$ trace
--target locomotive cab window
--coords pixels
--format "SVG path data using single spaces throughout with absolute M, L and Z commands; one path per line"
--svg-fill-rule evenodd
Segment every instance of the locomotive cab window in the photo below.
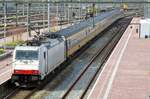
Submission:
M 16 55 L 15 59 L 20 60 L 38 60 L 38 51 L 34 51 L 24 50 L 16 50 Z
M 46 59 L 46 52 L 44 52 L 44 59 Z

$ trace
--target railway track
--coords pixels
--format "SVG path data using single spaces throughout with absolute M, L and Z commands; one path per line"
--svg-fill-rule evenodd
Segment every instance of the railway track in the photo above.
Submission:
M 110 32 L 118 32 L 113 35 L 113 36 L 109 41 L 109 43 L 108 43 L 101 49 L 91 58 L 89 62 L 84 68 L 80 74 L 78 74 L 78 76 L 76 80 L 74 81 L 64 93 L 61 98 L 64 99 L 69 99 L 74 97 L 76 99 L 80 99 L 84 98 L 84 97 L 87 93 L 91 85 L 95 79 L 97 75 L 101 70 L 104 63 L 110 54 L 112 50 L 115 46 L 119 40 L 129 23 L 130 21 L 129 19 L 127 20 L 120 21 L 118 24 L 114 24 L 116 25 L 116 28 L 115 29 L 110 31 Z M 21 98 L 24 99 L 28 99 L 32 97 L 35 93 L 39 91 L 39 89 L 38 88 L 34 88 L 29 90 L 23 89 L 18 88 L 18 89 L 15 90 L 6 97 L 6 98 L 11 99 L 17 99 Z M 85 84 L 85 88 L 83 88 L 80 92 L 76 94 L 75 92 L 74 94 L 74 91 L 77 87 L 78 86 L 80 85 L 81 80 L 83 80 L 85 75 L 87 75 L 88 74 L 90 69 L 93 68 L 93 63 L 99 58 L 101 58 L 101 63 L 99 63 L 99 65 L 96 71 L 90 76 L 88 80 Z M 44 84 L 46 85 L 42 85 L 45 86 L 49 83 Z M 116 30 L 117 28 L 117 31 Z M 74 95 L 75 94 L 77 95 Z
M 14 88 L 16 89 L 14 90 L 5 97 L 5 99 L 28 99 L 29 96 L 30 98 L 30 94 L 31 96 L 33 92 L 34 93 L 37 89 L 32 88 L 34 89 L 24 89 L 17 87 L 18 88 Z M 14 97 L 16 98 L 11 98 Z
M 117 28 L 120 28 L 117 32 L 113 37 L 114 38 L 110 39 L 110 43 L 107 44 L 95 54 L 89 62 L 85 67 L 83 71 L 81 72 L 77 78 L 73 83 L 64 94 L 62 97 L 62 99 L 83 99 L 88 90 L 92 83 L 95 79 L 98 74 L 101 70 L 103 65 L 105 62 L 105 61 L 108 57 L 117 43 L 121 37 L 124 30 L 127 26 L 127 23 L 124 27 L 123 24 L 119 24 L 122 25 Z M 89 73 L 89 69 L 92 68 L 94 61 L 96 61 L 98 57 L 99 59 L 101 56 L 102 61 L 101 59 L 102 63 L 100 64 L 99 65 L 95 73 L 90 77 L 88 82 L 83 84 L 86 84 L 86 88 L 82 89 L 82 92 L 78 93 L 75 93 L 74 90 L 76 90 L 80 83 L 83 78 L 84 80 L 84 76 L 88 74 Z M 74 94 L 76 94 L 75 97 L 74 96 L 73 98 Z

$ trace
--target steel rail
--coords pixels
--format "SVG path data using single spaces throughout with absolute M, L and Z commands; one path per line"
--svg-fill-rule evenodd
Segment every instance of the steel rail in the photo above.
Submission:
M 109 53 L 112 51 L 115 46 L 117 42 L 115 41 L 119 41 L 120 36 L 121 38 L 122 32 L 121 34 L 122 30 L 123 27 L 126 28 L 123 26 L 120 26 L 120 29 L 116 32 L 119 32 L 115 34 L 109 42 L 110 42 L 112 43 L 108 43 L 94 55 L 90 61 L 85 67 L 82 72 L 81 72 L 77 78 L 68 89 L 62 97 L 62 99 L 66 99 L 66 98 L 74 87 L 79 81 L 90 67 L 92 63 L 96 60 L 99 55 L 103 54 L 103 51 L 108 50 L 109 50 Z M 96 77 L 102 66 L 105 61 L 103 61 L 103 63 L 99 67 L 94 75 L 91 79 L 82 95 L 81 94 L 81 99 L 84 97 L 90 86 L 93 81 Z M 103 58 L 105 59 L 110 55 L 106 55 L 107 56 Z M 117 35 L 117 39 L 116 37 Z

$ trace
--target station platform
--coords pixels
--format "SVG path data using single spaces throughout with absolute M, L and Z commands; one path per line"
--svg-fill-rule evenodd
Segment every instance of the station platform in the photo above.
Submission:
M 137 29 L 139 30 L 139 26 L 140 18 L 133 18 L 133 19 L 125 32 L 115 48 L 104 66 L 95 83 L 88 96 L 88 99 L 149 99 L 150 93 L 150 39 L 140 39 L 139 36 Z
M 12 57 L 5 59 L 0 61 L 0 85 L 7 81 L 11 78 L 12 72 Z

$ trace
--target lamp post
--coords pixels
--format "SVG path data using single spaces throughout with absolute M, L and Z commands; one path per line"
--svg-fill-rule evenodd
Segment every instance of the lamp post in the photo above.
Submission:
M 23 17 L 25 14 L 25 4 L 23 2 L 22 11 L 23 9 L 22 13 L 23 11 Z
M 51 0 L 48 0 L 48 31 L 50 34 L 50 4 L 49 1 Z
M 93 12 L 92 11 L 93 15 L 93 29 L 95 26 L 94 17 L 96 16 L 94 15 L 95 9 L 95 4 L 93 2 L 92 6 Z
M 18 4 L 16 2 L 16 28 L 18 25 Z
M 80 1 L 82 0 L 79 0 L 80 4 L 79 5 L 80 12 L 79 13 L 79 18 L 81 22 L 81 20 L 82 14 L 81 16 L 82 12 L 82 9 L 81 11 L 82 6 Z
M 68 23 L 69 25 L 70 16 L 70 12 L 69 14 L 70 9 L 69 11 L 70 7 L 68 3 Z
M 31 4 L 29 2 L 27 5 L 27 30 L 29 34 L 29 37 L 31 37 L 31 27 L 30 20 L 31 22 L 30 18 L 30 14 Z
M 4 19 L 4 49 L 6 49 L 6 44 L 5 46 L 6 42 L 6 32 L 7 22 L 6 24 L 7 16 L 7 12 L 6 14 L 7 10 L 6 12 L 7 7 L 6 9 L 7 5 L 5 1 L 6 0 L 3 0 L 3 7 Z
M 43 29 L 45 29 L 45 4 L 43 4 Z

